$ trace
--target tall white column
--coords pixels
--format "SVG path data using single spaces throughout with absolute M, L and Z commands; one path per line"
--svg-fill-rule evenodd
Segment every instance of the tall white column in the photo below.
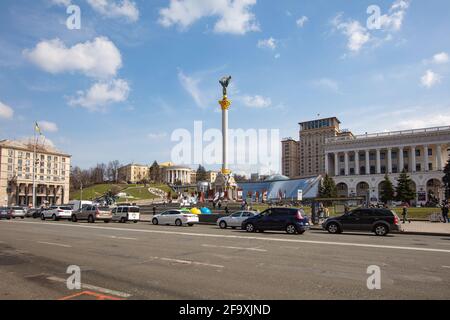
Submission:
M 339 176 L 340 175 L 339 168 L 339 155 L 336 151 L 336 153 L 334 153 L 335 163 L 334 162 L 335 170 L 335 176 Z
M 365 153 L 366 170 L 366 175 L 370 175 L 370 150 L 366 150 Z
M 387 163 L 388 161 L 388 166 L 387 170 L 388 174 L 391 174 L 393 170 L 392 169 L 392 148 L 388 148 L 388 153 L 387 155 L 388 159 Z
M 398 153 L 399 151 L 399 156 L 398 171 L 401 173 L 404 169 L 404 151 L 403 147 L 400 147 Z
M 442 152 L 442 146 L 440 145 L 436 145 L 436 170 L 442 171 L 444 168 L 443 169 Z
M 410 151 L 411 153 L 411 168 L 410 172 L 416 172 L 416 150 L 415 146 L 412 146 Z
M 424 167 L 422 171 L 426 172 L 429 171 L 429 167 L 428 164 L 429 160 L 428 151 L 428 145 L 424 145 L 423 148 L 423 167 Z
M 347 152 L 346 151 L 344 155 L 345 169 L 345 175 L 348 176 L 349 174 L 349 153 Z
M 325 172 L 328 176 L 329 174 L 329 153 L 325 153 Z
M 376 149 L 376 172 L 377 174 L 381 174 L 381 151 L 380 149 Z
M 359 150 L 355 151 L 355 174 L 358 175 L 360 174 L 360 170 L 359 157 Z
M 223 108 L 222 113 L 222 124 L 223 144 L 223 164 L 222 169 L 224 173 L 228 168 L 227 158 L 228 144 L 228 110 L 227 108 Z

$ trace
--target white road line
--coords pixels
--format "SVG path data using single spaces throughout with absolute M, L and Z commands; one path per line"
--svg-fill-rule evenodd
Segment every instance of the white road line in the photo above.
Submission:
M 106 237 L 111 239 L 124 240 L 132 240 L 136 241 L 139 239 L 135 238 L 122 237 L 112 236 L 105 236 L 105 235 L 102 237 Z
M 397 246 L 379 245 L 352 243 L 320 241 L 316 241 L 308 240 L 271 238 L 267 237 L 265 238 L 261 237 L 249 236 L 225 235 L 211 234 L 187 233 L 183 232 L 161 231 L 140 229 L 132 229 L 108 227 L 102 227 L 81 225 L 59 224 L 40 222 L 28 222 L 19 222 L 16 224 L 30 224 L 54 226 L 62 227 L 107 230 L 133 232 L 144 233 L 163 234 L 178 235 L 194 237 L 216 238 L 231 239 L 260 240 L 260 241 L 279 242 L 295 243 L 312 244 L 338 246 L 356 247 L 369 248 L 382 249 L 401 250 L 416 251 L 429 252 L 450 253 L 450 250 L 442 249 Z
M 154 257 L 150 257 L 151 260 L 159 260 L 168 262 L 172 262 L 182 264 L 191 265 L 195 265 L 209 267 L 220 268 L 224 268 L 224 266 L 222 265 L 218 265 L 200 262 L 194 261 L 184 260 L 168 258 Z
M 42 244 L 55 246 L 67 248 L 72 248 L 72 246 L 68 245 L 55 243 L 40 241 L 39 241 L 36 243 Z
M 266 252 L 268 251 L 264 249 L 254 248 L 237 247 L 229 246 L 220 246 L 205 244 L 203 244 L 202 247 L 213 248 L 224 249 L 241 250 L 251 251 L 262 252 Z
M 443 266 L 441 267 L 450 269 L 450 266 Z
M 131 297 L 131 294 L 126 293 L 114 290 L 104 288 L 88 284 L 84 284 L 82 283 L 81 285 L 82 289 L 85 289 L 94 291 L 114 296 L 118 297 L 127 298 Z M 47 280 L 66 284 L 67 280 L 65 279 L 60 278 L 56 277 L 47 277 Z

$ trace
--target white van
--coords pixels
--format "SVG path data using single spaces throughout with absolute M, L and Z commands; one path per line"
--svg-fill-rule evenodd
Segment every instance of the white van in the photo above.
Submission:
M 86 201 L 74 200 L 69 202 L 69 206 L 73 208 L 72 209 L 74 212 L 80 210 L 82 207 L 90 205 L 93 205 L 93 202 L 91 201 Z
M 124 223 L 131 221 L 135 223 L 139 222 L 140 218 L 140 208 L 136 206 L 131 206 L 127 205 L 125 206 L 119 206 L 113 209 L 112 212 L 112 221 Z

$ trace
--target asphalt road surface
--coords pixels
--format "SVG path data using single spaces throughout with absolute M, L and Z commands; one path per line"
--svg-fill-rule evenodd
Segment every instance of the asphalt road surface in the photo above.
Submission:
M 239 300 L 254 299 L 450 299 L 450 237 L 395 235 L 381 238 L 368 234 L 353 234 L 333 235 L 320 231 L 311 231 L 302 236 L 268 232 L 251 234 L 238 230 L 221 230 L 213 226 L 176 227 L 162 226 L 153 226 L 148 223 L 130 224 L 96 224 L 61 222 L 42 222 L 38 220 L 4 221 L 0 222 L 0 299 L 227 299 Z M 66 280 L 70 275 L 65 272 L 70 265 L 80 266 L 82 289 L 73 291 L 66 288 Z M 381 271 L 381 290 L 371 290 L 367 289 L 367 268 L 372 265 L 379 266 Z

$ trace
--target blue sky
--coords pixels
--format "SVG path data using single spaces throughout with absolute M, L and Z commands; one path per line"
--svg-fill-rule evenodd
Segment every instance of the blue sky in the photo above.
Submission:
M 73 164 L 86 167 L 116 159 L 123 163 L 134 162 L 147 163 L 170 160 L 170 152 L 174 144 L 170 140 L 171 133 L 178 128 L 193 129 L 193 121 L 202 120 L 206 128 L 220 128 L 221 119 L 217 102 L 221 94 L 217 79 L 224 75 L 232 74 L 230 128 L 280 129 L 282 137 L 298 137 L 298 122 L 326 116 L 336 116 L 343 122 L 342 126 L 356 133 L 450 125 L 450 37 L 450 2 L 446 0 L 349 1 L 251 0 L 155 0 L 149 1 L 113 0 L 1 0 L 0 8 L 0 139 L 21 139 L 33 134 L 33 121 L 39 121 L 46 137 L 60 149 L 73 155 Z M 66 26 L 66 7 L 71 3 L 81 8 L 81 30 L 69 30 Z M 380 29 L 367 28 L 367 7 L 377 5 L 381 10 Z

